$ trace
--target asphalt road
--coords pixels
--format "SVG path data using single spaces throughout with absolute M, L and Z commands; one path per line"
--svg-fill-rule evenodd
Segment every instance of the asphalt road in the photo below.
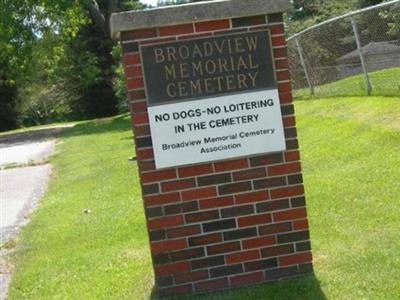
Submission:
M 0 232 L 0 243 L 10 238 L 25 222 L 26 217 L 34 207 L 37 201 L 43 194 L 46 188 L 51 171 L 51 164 L 41 164 L 53 153 L 55 146 L 54 134 L 60 133 L 58 127 L 57 130 L 49 129 L 41 131 L 30 132 L 26 134 L 18 134 L 4 137 L 0 137 Z M 40 165 L 8 169 L 3 168 L 13 163 L 14 165 L 28 164 L 38 164 Z
M 51 165 L 48 164 L 36 166 L 10 169 L 1 171 L 1 224 L 0 228 L 1 232 L 0 243 L 3 242 L 12 236 L 25 222 L 25 218 L 34 207 L 36 203 L 41 197 L 46 189 L 51 170 Z
M 47 158 L 54 150 L 54 140 L 50 141 L 34 142 L 30 142 L 23 144 L 17 144 L 9 145 L 5 147 L 0 150 L 0 166 L 11 164 L 27 164 L 31 162 L 37 162 Z

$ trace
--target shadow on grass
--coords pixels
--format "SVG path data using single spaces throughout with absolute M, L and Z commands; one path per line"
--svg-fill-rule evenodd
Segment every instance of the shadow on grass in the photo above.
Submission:
M 66 128 L 60 126 L 55 128 L 47 128 L 32 130 L 30 131 L 13 133 L 2 136 L 0 136 L 0 145 L 5 147 L 10 146 L 15 146 L 30 143 L 34 143 L 45 141 L 54 138 L 58 137 L 63 132 L 67 132 L 70 128 L 64 127 Z
M 266 283 L 240 288 L 236 288 L 228 291 L 218 292 L 194 296 L 176 297 L 172 298 L 178 300 L 242 300 L 268 300 L 272 299 L 277 300 L 289 300 L 293 299 L 300 300 L 325 300 L 327 299 L 320 286 L 320 283 L 314 273 L 303 277 L 292 279 L 288 279 L 272 283 Z M 156 289 L 154 286 L 149 300 L 157 300 L 162 299 L 158 294 Z
M 119 116 L 110 118 L 98 119 L 93 120 L 86 122 L 81 123 L 66 131 L 62 133 L 63 138 L 67 138 L 85 135 L 94 135 L 101 134 L 109 132 L 121 132 L 131 130 L 131 125 L 130 120 L 128 114 L 124 114 Z

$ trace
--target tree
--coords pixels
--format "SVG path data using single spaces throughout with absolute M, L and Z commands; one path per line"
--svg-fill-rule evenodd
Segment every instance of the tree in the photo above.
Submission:
M 0 0 L 0 76 L 1 80 L 0 85 L 0 99 L 1 113 L 0 130 L 9 129 L 17 125 L 18 110 L 17 93 L 22 82 L 25 81 L 30 71 L 34 45 L 35 45 L 45 38 L 46 32 L 50 30 L 57 31 L 60 36 L 74 35 L 77 30 L 85 19 L 82 15 L 82 11 L 76 5 L 77 1 L 56 1 L 44 0 L 40 2 L 32 0 Z
M 118 100 L 114 92 L 113 83 L 115 76 L 115 70 L 117 62 L 113 58 L 111 54 L 115 45 L 110 36 L 109 21 L 111 14 L 120 10 L 133 9 L 143 7 L 138 1 L 132 0 L 119 1 L 113 0 L 88 0 L 81 3 L 81 11 L 83 11 L 86 21 L 82 23 L 75 35 L 63 38 L 59 41 L 59 45 L 62 49 L 62 55 L 55 60 L 54 68 L 52 68 L 51 76 L 50 80 L 52 84 L 56 84 L 63 95 L 69 99 L 68 101 L 71 113 L 75 118 L 87 118 L 109 116 L 117 113 Z
M 80 113 L 79 117 L 96 117 L 109 116 L 117 113 L 117 109 L 119 100 L 116 96 L 114 90 L 113 83 L 116 79 L 115 71 L 118 63 L 112 56 L 113 48 L 117 46 L 110 36 L 109 20 L 112 13 L 119 11 L 133 9 L 140 9 L 144 7 L 138 0 L 126 0 L 122 1 L 110 0 L 91 0 L 86 2 L 83 8 L 87 15 L 89 22 L 82 25 L 75 38 L 70 40 L 65 44 L 64 49 L 65 56 L 57 71 L 58 77 L 69 83 L 68 86 L 73 86 L 75 91 L 79 92 L 81 97 L 77 98 L 72 94 L 71 109 L 75 114 Z
M 15 108 L 16 90 L 16 86 L 11 80 L 7 80 L 6 76 L 0 75 L 0 131 L 4 130 L 8 130 L 16 127 L 16 112 Z M 0 67 L 2 70 L 5 66 L 4 62 L 0 62 Z
M 287 34 L 290 36 L 311 26 L 324 21 L 330 18 L 344 14 L 357 8 L 356 0 L 340 1 L 342 0 L 292 0 L 292 7 L 287 14 L 286 18 L 287 28 Z
M 110 35 L 109 20 L 113 12 L 144 8 L 140 1 L 130 0 L 121 1 L 111 0 L 91 1 L 88 6 L 89 15 L 92 22 L 83 28 L 78 38 L 74 43 L 73 47 L 78 47 L 83 46 L 81 51 L 90 51 L 85 53 L 88 63 L 93 62 L 93 68 L 84 68 L 89 72 L 83 74 L 89 75 L 86 87 L 83 92 L 82 104 L 83 102 L 87 116 L 105 116 L 115 114 L 118 110 L 118 104 L 122 101 L 126 103 L 126 99 L 123 92 L 116 95 L 114 81 L 118 86 L 118 78 L 115 73 L 120 58 L 114 59 L 112 55 L 113 50 L 116 46 Z M 117 96 L 120 96 L 119 100 Z
M 321 1 L 319 0 L 297 0 L 293 1 L 293 6 L 291 11 L 290 12 L 290 18 L 293 20 L 303 19 L 308 17 L 313 16 L 319 12 L 321 8 Z
M 388 26 L 388 30 L 387 34 L 393 38 L 394 39 L 396 39 L 398 44 L 400 45 L 400 5 L 398 2 L 398 4 L 393 6 L 393 7 L 390 11 L 381 13 L 382 18 L 387 22 Z
M 18 17 L 25 12 L 13 2 L 9 1 L 0 0 L 0 130 L 5 130 L 13 128 L 16 126 L 16 96 L 17 92 L 16 83 L 16 77 L 19 67 L 23 65 L 25 55 L 24 54 L 26 48 L 29 48 L 29 42 L 24 42 L 29 40 L 33 37 L 26 28 L 29 26 Z M 10 13 L 13 9 L 15 12 L 15 18 L 11 17 Z
M 144 7 L 136 0 L 85 0 L 81 1 L 75 0 L 12 0 L 0 0 L 0 94 L 1 122 L 7 120 L 7 125 L 0 124 L 0 130 L 16 126 L 18 119 L 31 124 L 44 122 L 70 114 L 76 117 L 98 117 L 115 114 L 118 101 L 113 91 L 116 63 L 111 54 L 115 45 L 109 34 L 109 18 L 113 12 Z

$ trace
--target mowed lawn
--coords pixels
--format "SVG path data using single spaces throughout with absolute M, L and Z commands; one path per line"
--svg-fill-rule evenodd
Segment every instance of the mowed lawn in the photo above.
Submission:
M 351 76 L 334 82 L 314 87 L 315 96 L 319 98 L 326 97 L 338 97 L 359 96 L 363 96 L 367 94 L 367 92 L 364 75 L 360 73 L 360 75 Z M 385 96 L 400 97 L 400 68 L 390 68 L 369 73 L 370 82 L 372 86 L 372 90 L 371 94 L 374 96 Z M 297 98 L 302 98 L 306 99 L 311 97 L 309 89 L 305 88 L 294 91 Z
M 400 98 L 357 97 L 304 101 L 296 101 L 298 129 L 303 165 L 315 269 L 315 275 L 302 278 L 194 298 L 197 299 L 399 299 L 400 290 Z M 136 163 L 128 160 L 134 153 L 128 116 L 121 116 L 113 119 L 97 120 L 81 124 L 64 134 L 53 158 L 53 176 L 49 189 L 38 210 L 33 214 L 31 223 L 23 229 L 17 241 L 17 249 L 11 258 L 15 263 L 15 271 L 8 299 L 158 299 L 153 290 L 153 278 Z

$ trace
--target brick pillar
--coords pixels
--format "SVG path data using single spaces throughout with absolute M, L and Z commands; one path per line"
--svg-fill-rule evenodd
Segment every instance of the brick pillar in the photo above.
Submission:
M 123 58 L 138 163 L 155 277 L 155 283 L 161 296 L 201 293 L 298 276 L 312 272 L 312 261 L 299 150 L 289 71 L 282 12 L 272 12 L 241 17 L 229 17 L 213 20 L 183 22 L 179 24 L 156 26 L 149 28 L 123 30 L 120 35 L 123 52 Z M 228 160 L 208 162 L 194 165 L 157 170 L 155 166 L 144 85 L 139 47 L 143 45 L 233 33 L 256 31 L 270 31 L 274 64 L 283 120 L 287 151 Z

